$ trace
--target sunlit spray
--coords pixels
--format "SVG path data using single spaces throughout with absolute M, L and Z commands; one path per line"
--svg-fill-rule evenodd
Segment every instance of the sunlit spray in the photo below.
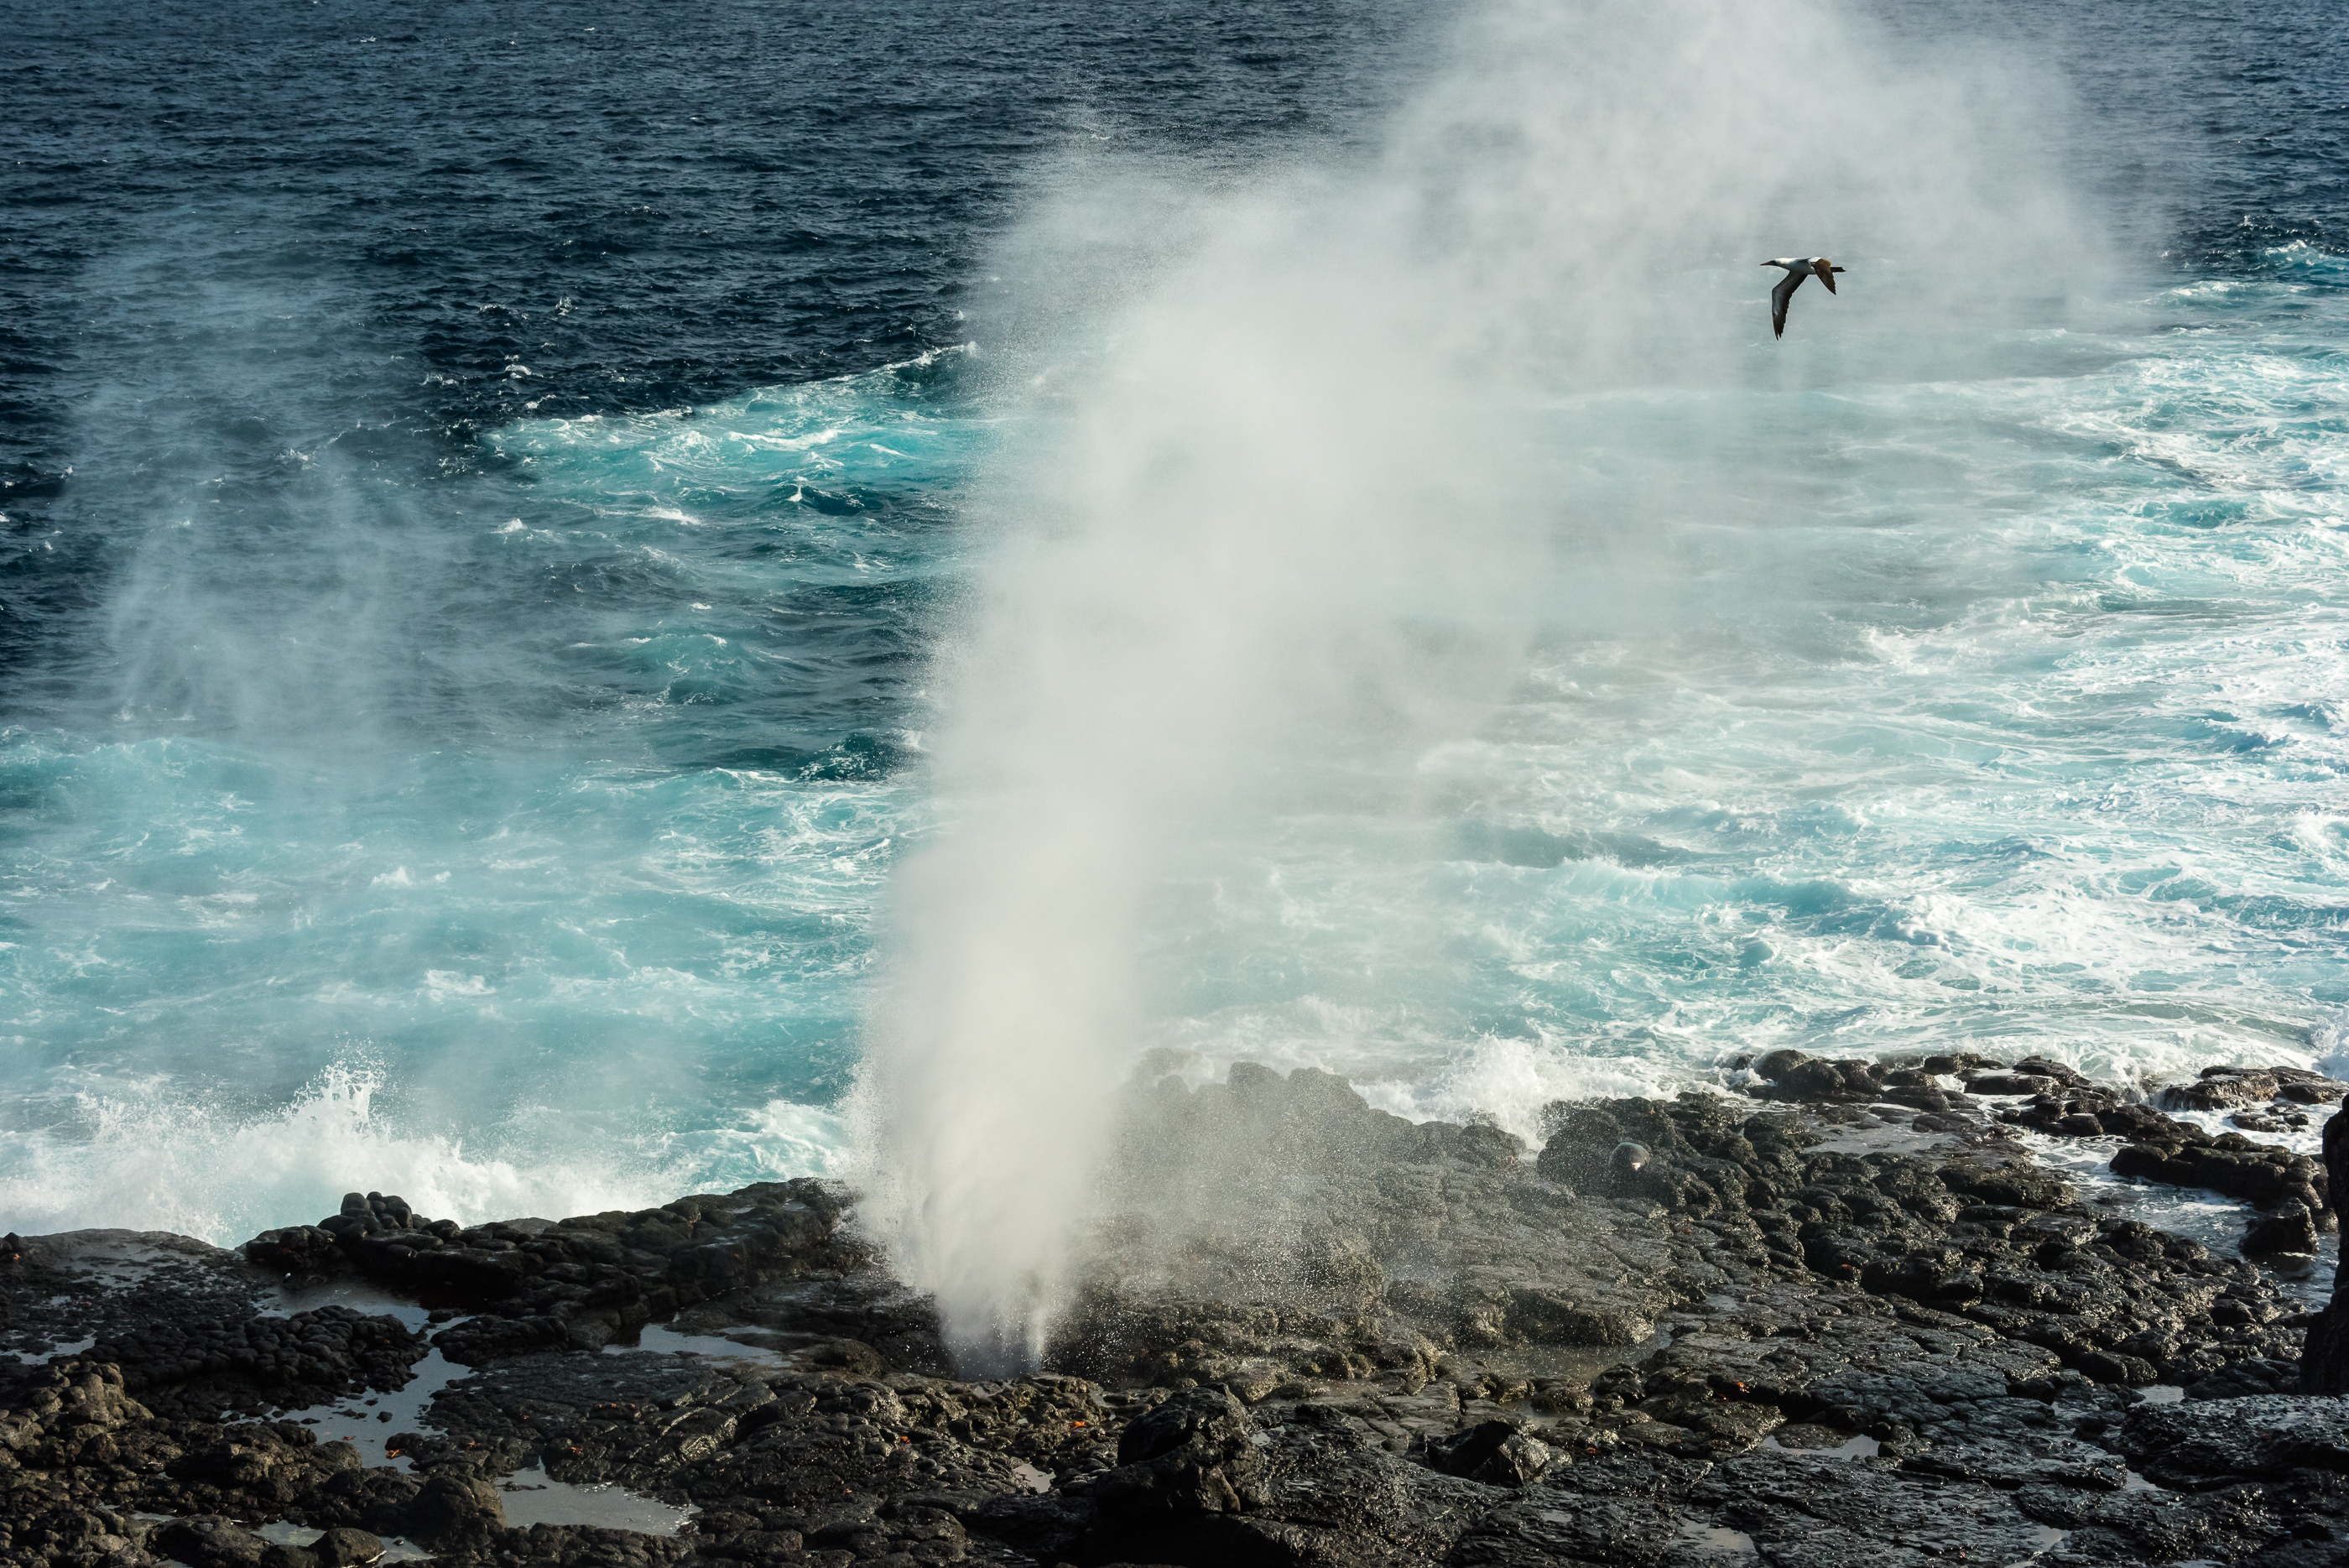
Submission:
M 950 1342 L 970 1369 L 1031 1365 L 1073 1275 L 1115 1131 L 1110 1106 L 1153 1003 L 1143 955 L 1152 889 L 1174 871 L 1212 876 L 1219 846 L 1321 792 L 1396 786 L 1428 745 L 1475 728 L 1532 624 L 1579 610 L 1568 566 L 1593 538 L 1637 539 L 1638 515 L 1580 516 L 1526 411 L 1541 400 L 1649 380 L 1798 375 L 1803 359 L 1771 360 L 1764 257 L 1830 251 L 1849 268 L 1841 296 L 1807 299 L 1787 346 L 1841 341 L 1842 366 L 1907 352 L 1886 324 L 2046 295 L 2084 249 L 2059 190 L 2025 147 L 2048 121 L 2017 114 L 2030 84 L 1920 72 L 1826 6 L 1682 1 L 1652 6 L 1508 5 L 1477 17 L 1370 159 L 1216 182 L 1132 163 L 1052 171 L 999 262 L 1006 296 L 981 324 L 1012 435 L 969 510 L 990 541 L 968 613 L 938 664 L 935 784 L 957 821 L 903 866 L 856 1103 L 865 1221 L 908 1282 L 936 1293 Z M 1714 431 L 1690 429 L 1685 459 L 1702 472 Z M 1963 259 L 1987 247 L 2013 265 L 1986 270 Z

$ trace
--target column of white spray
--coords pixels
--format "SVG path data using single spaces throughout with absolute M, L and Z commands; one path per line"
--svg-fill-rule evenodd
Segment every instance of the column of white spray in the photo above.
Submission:
M 936 742 L 937 785 L 962 819 L 904 867 L 857 1101 L 865 1220 L 908 1282 L 933 1292 L 966 1366 L 1032 1365 L 1067 1275 L 1110 1131 L 1106 1099 L 1131 1055 L 1141 1006 L 1134 919 L 1157 867 L 1193 832 L 1265 811 L 1268 784 L 1351 743 L 1409 747 L 1439 732 L 1492 650 L 1471 635 L 1431 654 L 1426 628 L 1478 630 L 1542 565 L 1526 524 L 1619 527 L 1637 521 L 1547 519 L 1508 411 L 1552 390 L 1588 393 L 1652 374 L 1715 374 L 1764 346 L 1760 256 L 1826 247 L 1921 259 L 1985 240 L 2043 269 L 2074 234 L 2054 185 L 2001 140 L 2016 130 L 2012 83 L 1904 71 L 1826 7 L 1671 0 L 1648 6 L 1505 5 L 1466 28 L 1454 63 L 1399 114 L 1384 156 L 1364 170 L 1276 174 L 1237 194 L 1197 191 L 1178 177 L 1064 180 L 1009 252 L 1037 290 L 1074 275 L 1101 234 L 1168 256 L 1111 304 L 1066 304 L 1069 327 L 997 353 L 1026 373 L 1051 363 L 1060 400 L 973 507 L 1005 531 L 939 680 L 949 720 Z M 1671 281 L 1729 266 L 1754 281 L 1724 294 Z M 1068 362 L 1078 342 L 1106 346 L 1092 362 Z

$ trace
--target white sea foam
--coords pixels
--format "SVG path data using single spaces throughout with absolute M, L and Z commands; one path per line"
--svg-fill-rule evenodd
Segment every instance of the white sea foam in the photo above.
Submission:
M 1552 1036 L 1529 1039 L 1487 1039 L 1468 1044 L 1454 1058 L 1425 1075 L 1400 1080 L 1366 1079 L 1354 1085 L 1373 1106 L 1414 1120 L 1489 1120 L 1538 1148 L 1547 1135 L 1542 1114 L 1550 1102 L 1619 1096 L 1668 1097 L 1708 1077 L 1703 1064 L 1672 1053 L 1596 1054 L 1586 1039 Z
M 2333 1007 L 2326 1010 L 2312 1027 L 2310 1040 L 2315 1068 L 2337 1079 L 2349 1079 L 2349 1008 Z
M 308 1222 L 336 1211 L 344 1194 L 356 1189 L 397 1192 L 419 1213 L 467 1222 L 526 1215 L 552 1218 L 662 1203 L 686 1191 L 825 1171 L 843 1141 L 836 1116 L 820 1108 L 774 1101 L 731 1127 L 697 1137 L 616 1135 L 601 1145 L 558 1137 L 551 1153 L 469 1147 L 464 1141 L 409 1127 L 378 1106 L 386 1084 L 380 1068 L 342 1064 L 326 1071 L 285 1108 L 242 1115 L 185 1097 L 169 1082 L 116 1094 L 85 1093 L 70 1127 L 54 1134 L 16 1135 L 0 1186 L 0 1227 L 28 1234 L 91 1227 L 171 1231 L 231 1246 L 265 1229 Z

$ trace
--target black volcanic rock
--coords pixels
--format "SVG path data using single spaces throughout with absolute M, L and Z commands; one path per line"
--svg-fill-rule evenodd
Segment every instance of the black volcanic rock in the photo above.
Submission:
M 2313 1220 L 2304 1204 L 2288 1200 L 2273 1214 L 2255 1220 L 2247 1231 L 2240 1249 L 2246 1257 L 2261 1257 L 2282 1254 L 2311 1256 L 2317 1251 L 2318 1232 Z
M 1147 1517 L 1243 1512 L 1262 1504 L 1261 1461 L 1252 1443 L 1255 1429 L 1240 1402 L 1221 1387 L 1181 1391 L 1129 1422 L 1118 1442 L 1118 1466 L 1099 1476 L 1092 1492 L 1096 1506 L 1104 1517 L 1129 1521 Z
M 2349 1085 L 2312 1071 L 2283 1066 L 2252 1067 L 2213 1067 L 2204 1069 L 2197 1080 L 2166 1085 L 2158 1093 L 2158 1102 L 2164 1108 L 2204 1111 L 2230 1110 L 2275 1100 L 2305 1105 L 2333 1104 L 2349 1091 Z
M 192 1568 L 260 1568 L 271 1543 L 243 1529 L 231 1519 L 214 1516 L 200 1516 L 171 1522 L 155 1532 L 152 1543 L 157 1551 Z
M 338 1213 L 314 1225 L 264 1232 L 242 1249 L 248 1262 L 298 1280 L 355 1271 L 378 1282 L 462 1303 L 477 1321 L 440 1338 L 444 1355 L 464 1362 L 555 1346 L 594 1349 L 642 1324 L 717 1295 L 825 1265 L 842 1208 L 841 1199 L 821 1181 L 804 1179 L 749 1187 L 730 1195 L 695 1195 L 653 1210 L 460 1228 L 450 1220 L 427 1221 L 396 1196 L 350 1194 Z
M 442 1551 L 492 1539 L 504 1529 L 502 1502 L 495 1488 L 481 1480 L 443 1471 L 425 1480 L 404 1515 L 408 1529 L 418 1540 Z
M 2307 1332 L 2305 1351 L 2301 1360 L 2301 1387 L 2309 1394 L 2335 1396 L 2349 1395 L 2349 1298 L 2344 1298 L 2338 1275 L 2331 1301 Z M 2323 1128 L 2322 1146 L 2328 1179 L 2349 1191 L 2349 1119 L 2337 1112 Z M 2349 1096 L 2344 1096 L 2341 1108 L 2349 1112 Z
M 2131 1143 L 2116 1153 L 2110 1164 L 2114 1173 L 2181 1186 L 2211 1189 L 2271 1209 L 2295 1202 L 2312 1213 L 2321 1210 L 2330 1215 L 2323 1173 L 2312 1160 L 2280 1148 L 2255 1145 L 2230 1132 L 2206 1142 L 2156 1142 L 2149 1138 Z
M 1965 1082 L 1968 1093 L 2001 1096 L 2040 1094 L 2054 1091 L 2059 1082 L 2053 1077 L 2011 1071 L 1979 1074 L 1966 1077 Z
M 1764 1082 L 1751 1091 L 1760 1097 L 1806 1103 L 1864 1103 L 1874 1100 L 1888 1090 L 1881 1067 L 1864 1057 L 1828 1061 L 1791 1049 L 1767 1054 L 1753 1064 L 1753 1070 Z
M 2278 1221 L 2255 1221 L 2244 1242 L 2247 1255 L 2312 1252 L 2313 1241 L 2302 1237 L 2303 1227 L 2320 1235 L 2338 1230 L 2340 1221 L 2330 1202 L 2331 1180 L 2319 1162 L 2278 1146 L 2257 1143 L 2236 1131 L 2215 1134 L 2145 1104 L 2131 1102 L 2116 1090 L 2087 1083 L 2054 1064 L 2029 1062 L 2052 1081 L 2025 1104 L 1999 1111 L 2000 1121 L 2057 1136 L 2121 1137 L 2127 1142 L 2111 1156 L 2110 1168 L 2117 1176 L 2220 1192 L 2279 1212 Z M 2281 1096 L 2299 1096 L 2332 1081 L 2298 1069 L 2210 1069 L 2194 1084 L 2163 1090 L 2161 1100 L 2174 1108 L 2216 1109 Z M 2267 1126 L 2268 1119 L 2239 1112 L 2238 1125 Z
M 2339 1476 L 2349 1473 L 2349 1404 L 2336 1400 L 2271 1395 L 2239 1399 L 2137 1407 L 2127 1415 L 2116 1447 L 2133 1466 L 2160 1484 L 2195 1490 L 2211 1490 L 2234 1480 L 2278 1479 L 2302 1470 Z
M 348 1568 L 375 1562 L 384 1552 L 384 1543 L 379 1538 L 367 1532 L 349 1527 L 338 1527 L 326 1531 L 309 1549 L 324 1568 Z
M 1491 1419 L 1442 1437 L 1423 1438 L 1413 1443 L 1412 1455 L 1435 1470 L 1498 1486 L 1520 1487 L 1534 1481 L 1557 1457 L 1545 1444 L 1521 1431 L 1516 1423 Z
M 2184 1394 L 2189 1400 L 2229 1399 L 2261 1395 L 2302 1393 L 2298 1366 L 2288 1361 L 2251 1358 L 2230 1363 L 2220 1370 L 2187 1386 Z
M 1835 1069 L 1826 1098 L 1699 1094 L 1550 1106 L 1539 1157 L 1485 1122 L 1412 1124 L 1371 1109 L 1339 1077 L 1251 1069 L 1194 1091 L 1174 1078 L 1136 1088 L 1043 1373 L 1001 1380 L 953 1376 L 931 1304 L 894 1281 L 845 1222 L 847 1195 L 820 1183 L 777 1184 L 609 1214 L 460 1227 L 364 1192 L 326 1222 L 256 1238 L 244 1259 L 188 1243 L 31 1237 L 0 1273 L 0 1318 L 19 1345 L 98 1341 L 87 1355 L 0 1376 L 0 1561 L 151 1565 L 160 1530 L 193 1552 L 243 1562 L 263 1521 L 429 1541 L 452 1568 L 505 1563 L 1112 1564 L 1698 1563 L 1735 1532 L 1776 1563 L 1902 1563 L 1953 1542 L 1986 1560 L 2023 1560 L 2062 1529 L 2064 1562 L 2285 1561 L 2349 1532 L 2349 1477 L 2293 1376 L 2305 1326 L 2256 1266 L 2084 1203 L 1991 1116 L 1930 1080 L 1997 1064 L 1956 1057 Z M 500 1487 L 534 1463 L 559 1482 L 618 1486 L 696 1512 L 680 1535 L 502 1521 Z M 388 1439 L 400 1471 L 273 1407 L 406 1385 L 429 1347 L 459 1372 Z M 2054 1085 L 2014 1108 L 2169 1129 L 2184 1125 L 2033 1059 L 2003 1068 Z M 320 1276 L 345 1291 L 427 1291 L 435 1323 L 421 1335 L 364 1303 L 290 1313 L 274 1292 Z M 351 1556 L 330 1534 L 307 1548 L 264 1544 L 286 1568 Z M 2139 1403 L 2154 1380 L 2189 1387 L 2185 1406 Z M 634 1339 L 655 1318 L 681 1336 L 661 1352 Z

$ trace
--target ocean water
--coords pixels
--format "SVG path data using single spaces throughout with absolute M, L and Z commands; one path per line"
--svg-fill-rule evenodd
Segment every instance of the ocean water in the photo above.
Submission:
M 1152 224 L 1069 233 L 1070 212 L 1213 229 L 1235 188 L 1369 163 L 1443 70 L 1453 20 L 1400 6 L 717 8 L 256 5 L 192 19 L 162 6 L 7 5 L 10 252 L 0 259 L 0 1228 L 158 1225 L 227 1241 L 328 1211 L 350 1187 L 398 1190 L 428 1214 L 562 1214 L 842 1166 L 854 1080 L 909 854 L 962 832 L 975 808 L 933 763 L 1012 511 L 1127 350 L 1100 322 L 1150 298 Z M 2052 111 L 2037 134 L 2095 265 L 1935 316 L 1965 265 L 1862 241 L 1837 296 L 1806 286 L 1778 344 L 1744 240 L 1651 285 L 1718 351 L 1600 378 L 1570 356 L 1496 392 L 1413 469 L 1504 453 L 1529 505 L 1491 600 L 1512 631 L 1495 676 L 1429 722 L 1259 742 L 1278 776 L 1195 822 L 1135 891 L 1132 1018 L 1101 1049 L 1111 1066 L 1164 1047 L 1196 1077 L 1241 1057 L 1345 1072 L 1374 1102 L 1417 1116 L 1487 1113 L 1528 1134 L 1548 1097 L 1721 1083 L 1739 1054 L 1770 1049 L 2041 1052 L 2129 1081 L 2230 1061 L 2348 1064 L 2349 196 L 2339 22 L 2321 8 L 2075 5 L 1848 8 L 1890 56 L 1929 63 L 1987 35 Z M 1082 774 L 1088 726 L 1044 724 L 1043 772 Z M 1278 452 L 1290 410 L 1253 410 L 1236 444 Z M 1175 202 L 1092 202 L 1143 170 Z

